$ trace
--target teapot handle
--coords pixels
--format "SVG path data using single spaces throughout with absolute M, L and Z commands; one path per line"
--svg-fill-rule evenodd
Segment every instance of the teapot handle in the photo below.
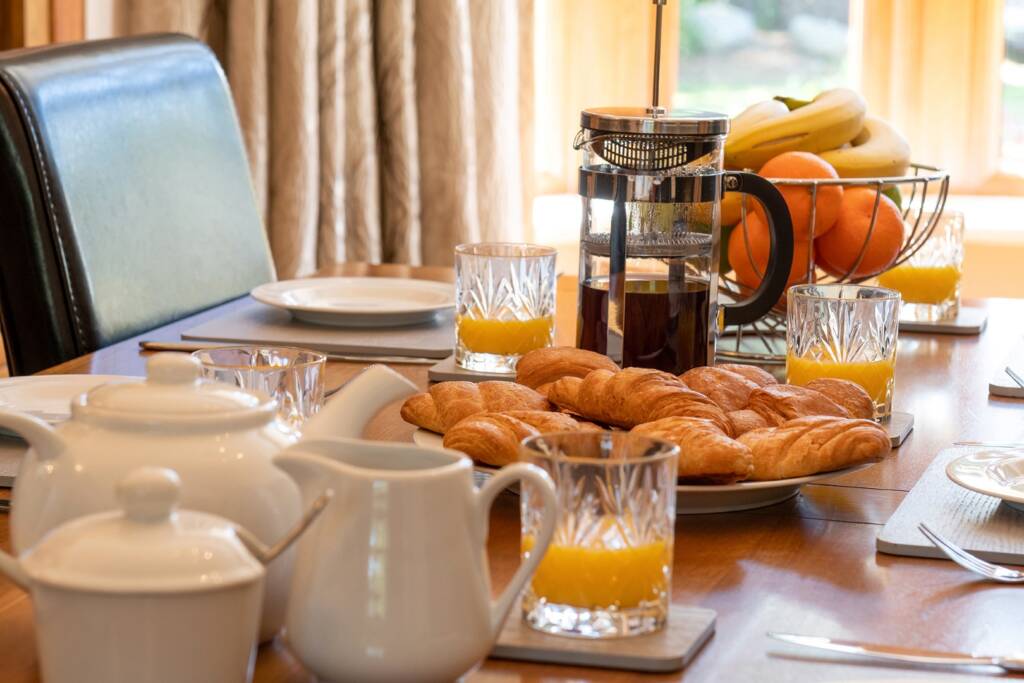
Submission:
M 499 598 L 492 603 L 491 616 L 492 640 L 496 640 L 514 602 L 527 582 L 532 576 L 547 549 L 555 530 L 557 505 L 555 488 L 550 476 L 540 468 L 526 463 L 516 463 L 503 468 L 489 479 L 476 494 L 478 511 L 482 519 L 482 541 L 486 541 L 490 508 L 496 495 L 516 480 L 527 481 L 535 486 L 541 496 L 543 505 L 542 526 L 528 559 L 522 563 Z

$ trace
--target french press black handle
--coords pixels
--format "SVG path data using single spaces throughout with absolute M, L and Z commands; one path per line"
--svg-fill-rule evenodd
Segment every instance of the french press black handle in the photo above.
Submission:
M 749 298 L 737 303 L 724 306 L 724 324 L 728 326 L 753 323 L 769 312 L 786 290 L 793 259 L 794 243 L 791 218 L 786 204 L 782 195 L 771 182 L 753 173 L 737 172 L 725 172 L 723 176 L 723 189 L 751 195 L 761 203 L 767 217 L 770 240 L 770 246 L 765 275 L 755 292 Z

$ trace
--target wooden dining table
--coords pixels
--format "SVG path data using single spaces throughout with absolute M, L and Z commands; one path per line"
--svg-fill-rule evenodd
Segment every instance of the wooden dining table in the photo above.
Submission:
M 875 536 L 937 454 L 957 440 L 1024 441 L 1024 401 L 989 397 L 987 380 L 1003 365 L 1024 332 L 1024 300 L 993 299 L 965 302 L 988 311 L 988 328 L 979 336 L 900 334 L 893 408 L 914 414 L 915 428 L 901 447 L 876 466 L 803 487 L 799 496 L 769 507 L 742 512 L 677 517 L 671 597 L 674 604 L 706 607 L 717 611 L 716 633 L 683 671 L 642 677 L 646 680 L 739 681 L 968 680 L 983 673 L 943 670 L 923 671 L 803 650 L 768 639 L 766 631 L 805 633 L 940 650 L 1005 654 L 1024 652 L 1024 588 L 981 581 L 949 561 L 886 555 L 876 552 Z M 0 682 L 27 683 L 39 680 L 31 600 L 8 581 L 0 577 Z M 247 304 L 245 297 L 46 370 L 51 373 L 143 374 L 146 357 L 139 349 L 139 340 L 179 341 L 183 330 Z M 632 672 L 527 663 L 491 658 L 467 675 L 468 681 L 628 681 L 642 676 Z M 499 496 L 492 513 L 487 549 L 495 593 L 511 578 L 519 560 L 519 501 L 512 493 Z M 278 640 L 259 649 L 254 680 L 261 683 L 305 682 L 315 680 Z M 449 268 L 388 265 L 343 264 L 319 273 L 454 280 Z M 576 280 L 562 276 L 558 284 L 557 343 L 574 343 Z M 409 441 L 414 428 L 401 420 L 397 404 L 384 409 L 367 428 L 367 438 Z M 326 387 L 334 387 L 364 368 L 366 363 L 332 362 L 327 365 Z M 425 389 L 428 381 L 426 365 L 397 364 L 392 367 Z M 0 513 L 0 548 L 11 550 L 8 517 Z

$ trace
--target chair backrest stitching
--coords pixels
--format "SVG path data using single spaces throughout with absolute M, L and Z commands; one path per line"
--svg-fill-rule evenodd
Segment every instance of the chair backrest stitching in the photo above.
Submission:
M 42 153 L 34 123 L 28 108 L 16 83 L 5 72 L 0 72 L 0 76 L 6 83 L 10 91 L 14 94 L 25 121 L 30 137 L 43 182 L 48 211 L 58 243 L 58 254 L 65 280 L 65 290 L 70 302 L 73 316 L 80 346 L 84 346 L 85 336 L 74 293 L 62 235 L 62 229 L 57 217 L 52 195 L 45 161 Z

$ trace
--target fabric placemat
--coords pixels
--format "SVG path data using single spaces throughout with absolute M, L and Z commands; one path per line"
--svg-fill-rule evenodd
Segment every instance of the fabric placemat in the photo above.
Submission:
M 433 323 L 391 328 L 349 328 L 322 326 L 294 320 L 288 312 L 253 301 L 248 305 L 182 333 L 182 339 L 245 344 L 259 344 L 303 347 L 327 353 L 359 355 L 387 355 L 443 359 L 452 353 L 454 337 L 454 317 L 452 312 L 440 313 Z
M 999 499 L 965 489 L 951 481 L 945 473 L 946 466 L 954 459 L 980 449 L 976 448 L 950 448 L 939 453 L 879 533 L 876 543 L 878 551 L 889 554 L 945 559 L 945 555 L 920 533 L 916 526 L 921 522 L 958 545 L 992 562 L 1024 565 L 1024 514 L 1002 503 Z
M 21 461 L 28 447 L 25 442 L 17 438 L 0 436 L 0 488 L 8 488 L 13 487 Z

